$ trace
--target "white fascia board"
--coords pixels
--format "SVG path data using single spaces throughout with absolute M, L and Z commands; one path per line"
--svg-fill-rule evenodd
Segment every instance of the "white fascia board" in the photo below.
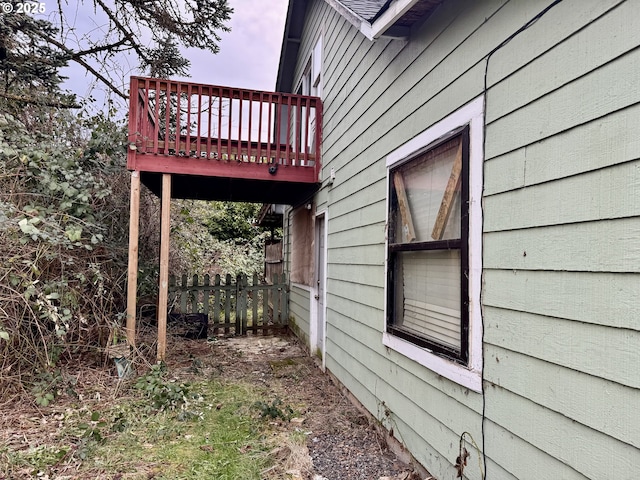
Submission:
M 388 29 L 416 4 L 420 0 L 394 0 L 383 14 L 371 24 L 363 21 L 360 26 L 360 30 L 365 36 L 371 40 L 374 40 L 382 36 L 387 29 Z

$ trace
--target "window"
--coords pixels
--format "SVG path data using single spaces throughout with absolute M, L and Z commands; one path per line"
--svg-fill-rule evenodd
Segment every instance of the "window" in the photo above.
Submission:
M 476 390 L 481 388 L 480 374 L 482 363 L 480 300 L 481 251 L 482 135 L 482 118 L 483 98 L 480 97 L 419 135 L 388 156 L 388 221 L 386 331 L 383 337 L 384 344 L 404 354 L 444 376 Z
M 388 331 L 400 337 L 462 362 L 467 361 L 467 344 L 468 318 L 466 314 L 466 299 L 468 270 L 466 247 L 467 238 L 468 160 L 468 127 L 405 163 L 391 170 L 388 259 L 389 304 Z
M 314 272 L 313 255 L 314 217 L 314 212 L 310 203 L 297 208 L 290 213 L 291 223 L 290 222 L 291 236 L 290 250 L 291 254 L 291 282 L 309 286 L 313 285 L 313 276 Z

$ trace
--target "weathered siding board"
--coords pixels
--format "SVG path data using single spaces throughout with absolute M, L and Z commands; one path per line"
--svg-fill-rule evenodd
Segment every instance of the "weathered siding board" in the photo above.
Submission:
M 348 265 L 331 264 L 331 270 L 328 275 L 328 281 L 340 279 L 341 281 L 373 286 L 379 287 L 383 288 L 385 283 L 385 273 L 383 265 L 360 266 L 356 269 Z
M 356 31 L 349 23 L 344 25 L 341 33 L 343 37 L 337 39 L 333 46 L 338 47 L 329 51 L 331 57 L 327 59 L 326 67 L 324 71 L 327 84 L 331 86 L 330 91 L 333 95 L 327 98 L 327 102 L 326 107 L 329 112 L 336 111 L 331 109 L 332 102 L 335 101 L 335 94 L 340 92 L 340 86 L 345 81 L 344 76 L 348 75 L 370 51 L 373 48 L 378 48 L 375 44 L 370 42 Z
M 621 328 L 640 330 L 640 318 L 637 314 L 638 278 L 636 274 L 628 274 L 577 272 L 520 271 L 506 270 L 486 270 L 484 276 L 485 285 L 484 294 L 484 304 L 507 309 Z
M 332 215 L 339 216 L 356 211 L 360 207 L 374 204 L 378 207 L 375 213 L 377 213 L 376 221 L 384 220 L 385 217 L 386 193 L 384 180 L 380 180 L 377 184 L 374 184 L 354 192 L 350 195 L 334 200 L 331 205 Z
M 484 234 L 484 267 L 493 269 L 522 270 L 563 270 L 587 272 L 627 272 L 640 273 L 640 221 L 636 218 L 621 219 L 578 223 L 563 225 L 488 233 Z M 601 248 L 606 240 L 606 249 Z M 610 252 L 619 252 L 615 256 Z
M 640 104 L 636 104 L 606 116 L 584 124 L 542 141 L 494 158 L 485 162 L 485 192 L 486 196 L 575 175 L 626 162 L 640 158 L 640 135 L 636 135 L 640 128 Z M 558 161 L 558 151 L 563 151 L 562 161 Z
M 537 20 L 534 28 L 530 28 L 522 32 L 499 50 L 492 57 L 492 63 L 488 73 L 488 84 L 493 85 L 507 77 L 540 56 L 545 54 L 548 50 L 563 42 L 577 32 L 588 26 L 590 22 L 595 20 L 626 0 L 601 0 L 599 1 L 585 1 L 578 3 L 574 1 L 563 1 L 553 7 L 553 12 Z M 531 2 L 537 11 L 541 11 L 546 5 L 541 2 Z
M 487 159 L 536 142 L 576 126 L 609 114 L 615 111 L 640 102 L 640 90 L 634 87 L 640 77 L 640 47 L 635 50 L 560 88 L 531 103 L 526 106 L 487 125 L 487 137 L 492 141 L 486 143 L 485 155 Z M 490 90 L 487 96 L 487 117 L 497 117 L 493 112 L 493 95 Z
M 591 479 L 619 479 L 630 480 L 637 477 L 636 469 L 640 462 L 640 450 L 587 427 L 571 419 L 550 410 L 528 399 L 511 393 L 500 387 L 486 388 L 486 414 L 488 418 L 550 455 Z M 550 478 L 566 478 L 560 477 L 544 472 Z
M 341 215 L 334 215 L 333 209 L 329 221 L 331 225 L 330 234 L 334 232 L 339 232 L 355 228 L 359 225 L 369 225 L 373 223 L 377 223 L 382 220 L 385 221 L 386 209 L 386 198 L 379 201 L 348 212 Z
M 589 324 L 583 322 L 508 310 L 485 306 L 485 342 L 540 359 L 551 364 L 562 365 L 568 368 L 640 390 L 640 375 L 635 368 L 624 368 L 638 364 L 638 345 L 640 345 L 640 331 Z M 615 348 L 603 348 L 603 346 L 615 346 Z M 531 339 L 540 339 L 540 341 L 531 341 Z
M 368 265 L 383 265 L 385 257 L 385 249 L 384 244 L 379 244 L 375 245 L 364 245 L 353 247 L 333 248 L 328 251 L 329 262 L 337 264 Z
M 309 339 L 310 329 L 310 314 L 309 310 L 310 306 L 310 298 L 309 291 L 295 286 L 291 286 L 289 294 L 289 302 L 290 304 L 289 311 L 295 320 L 296 325 Z
M 501 478 L 500 471 L 496 472 L 494 462 L 519 480 L 592 480 L 560 461 L 501 426 L 488 419 L 485 422 L 485 433 L 487 454 L 493 462 L 489 461 L 487 470 L 488 474 L 487 479 Z M 535 428 L 535 419 L 530 419 L 532 423 L 531 428 Z M 577 439 L 569 439 L 570 442 Z
M 486 380 L 513 393 L 530 400 L 546 408 L 627 444 L 640 448 L 640 421 L 629 422 L 629 408 L 637 403 L 638 390 L 569 369 L 560 365 L 551 364 L 539 359 L 495 346 L 487 346 L 486 353 L 487 365 L 484 370 Z M 528 375 L 522 375 L 522 371 L 526 371 Z
M 353 283 L 340 280 L 331 280 L 331 292 L 335 294 L 338 292 L 349 292 L 349 297 L 356 299 L 360 302 L 378 309 L 383 310 L 385 302 L 384 288 L 371 286 L 360 283 Z
M 338 231 L 334 231 L 331 235 L 330 242 L 337 247 L 341 248 L 364 245 L 379 245 L 379 238 L 385 234 L 385 224 L 381 222 L 377 222 L 368 225 L 363 223 L 360 228 L 354 227 L 346 230 Z
M 404 50 L 392 58 L 382 57 L 384 71 L 362 95 L 351 95 L 357 106 L 349 111 L 349 104 L 342 107 L 349 112 L 341 119 L 342 125 L 337 125 L 343 132 L 338 142 L 327 146 L 325 152 L 331 156 L 335 150 L 342 152 L 362 135 L 375 135 L 385 131 L 399 119 L 406 117 L 437 93 L 442 91 L 453 81 L 478 64 L 494 45 L 495 37 L 504 32 L 505 36 L 515 30 L 520 23 L 513 25 L 500 20 L 507 17 L 515 7 L 511 1 L 503 8 L 499 8 L 503 2 L 488 1 L 466 4 L 466 14 L 431 42 L 427 41 L 425 47 L 429 46 L 429 53 L 423 53 L 417 58 L 415 49 Z M 399 145 L 409 139 L 405 131 L 396 141 Z M 417 34 L 412 40 L 417 46 L 423 43 L 422 38 Z M 428 21 L 424 24 L 437 30 L 441 25 Z M 462 101 L 457 105 L 450 105 L 450 111 L 466 102 Z M 467 102 L 481 91 L 476 89 L 475 95 L 468 97 Z M 415 134 L 430 125 L 425 123 Z M 449 101 L 460 101 L 452 96 Z M 427 30 L 427 34 L 436 35 Z M 433 121 L 440 120 L 432 117 Z
M 554 47 L 490 89 L 491 107 L 487 113 L 487 122 L 490 123 L 503 116 L 521 108 L 550 92 L 548 77 L 550 71 L 554 72 L 554 88 L 558 89 L 579 78 L 599 68 L 605 64 L 636 48 L 640 42 L 640 19 L 635 11 L 637 7 L 633 2 L 626 2 L 595 21 L 571 37 Z M 612 35 L 611 32 L 629 32 L 625 36 Z M 490 65 L 498 60 L 492 57 Z
M 341 336 L 342 340 L 368 348 L 365 357 L 359 356 L 355 359 L 360 362 L 362 358 L 366 358 L 367 367 L 377 371 L 382 368 L 394 374 L 390 376 L 400 376 L 402 382 L 407 382 L 406 392 L 419 392 L 414 395 L 416 402 L 421 405 L 420 398 L 431 398 L 432 394 L 427 393 L 433 389 L 452 399 L 455 403 L 438 405 L 437 408 L 447 409 L 454 405 L 464 405 L 470 412 L 465 413 L 465 418 L 472 419 L 466 415 L 472 411 L 478 414 L 482 412 L 482 399 L 480 395 L 472 394 L 465 388 L 415 364 L 412 360 L 394 351 L 384 348 L 381 342 L 376 342 L 383 327 L 371 313 L 376 311 L 367 305 L 359 305 L 359 309 L 354 309 L 348 298 L 340 297 L 336 295 L 332 298 L 332 304 L 335 308 L 332 313 L 329 323 L 335 334 Z M 456 415 L 458 410 L 454 408 L 448 414 Z M 385 380 L 392 383 L 397 381 L 387 377 Z
M 356 35 L 356 31 L 350 23 L 336 12 L 330 22 L 332 26 L 325 43 L 326 54 L 325 57 L 325 63 L 323 67 L 326 77 L 330 82 L 333 72 L 335 69 L 334 64 L 339 63 L 344 54 L 344 49 L 354 42 L 360 42 L 360 40 Z M 324 5 L 325 10 L 332 10 L 328 5 Z
M 358 86 L 369 73 L 370 69 L 374 68 L 378 59 L 386 49 L 391 49 L 395 52 L 400 51 L 401 47 L 398 43 L 387 40 L 380 42 L 371 42 L 354 29 L 349 28 L 353 36 L 352 42 L 358 46 L 358 50 L 350 55 L 343 51 L 342 46 L 338 44 L 336 52 L 340 52 L 340 56 L 334 57 L 332 62 L 327 65 L 328 84 L 331 88 L 327 96 L 326 108 L 328 112 L 326 122 L 331 126 L 334 120 L 339 120 L 342 113 L 338 107 L 342 107 L 345 102 L 353 102 L 349 97 L 350 91 Z M 350 65 L 352 68 L 344 68 Z M 329 132 L 334 130 L 330 127 Z
M 489 232 L 552 225 L 557 225 L 637 216 L 640 212 L 640 161 L 636 160 L 570 177 L 500 194 L 484 197 L 484 231 Z
M 345 317 L 355 322 L 358 328 L 363 325 L 375 326 L 378 332 L 382 332 L 384 324 L 380 315 L 380 310 L 367 304 L 359 302 L 357 298 L 353 298 L 348 292 L 335 291 L 332 286 L 333 281 L 329 281 L 327 289 L 327 309 L 332 313 L 331 317 L 327 317 L 327 324 L 334 324 L 338 318 Z M 371 345 L 374 349 L 377 345 Z

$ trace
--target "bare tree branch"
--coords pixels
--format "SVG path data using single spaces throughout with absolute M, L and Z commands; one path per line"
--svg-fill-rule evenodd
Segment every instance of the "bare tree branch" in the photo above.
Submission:
M 104 51 L 110 50 L 114 50 L 119 47 L 123 45 L 128 41 L 125 37 L 119 41 L 114 43 L 101 45 L 86 50 L 75 52 L 71 58 L 75 60 L 76 58 L 97 53 Z
M 148 60 L 146 56 L 135 40 L 133 32 L 125 27 L 119 20 L 110 8 L 101 0 L 95 0 L 96 2 L 103 10 L 109 17 L 119 31 L 124 35 L 125 39 L 129 41 L 131 46 L 136 52 L 143 61 L 148 62 Z
M 78 58 L 74 57 L 75 52 L 60 42 L 46 34 L 44 32 L 36 31 L 35 33 L 44 40 L 60 49 L 69 55 L 70 59 L 71 59 L 82 66 L 91 73 L 107 87 L 119 96 L 125 100 L 130 98 L 119 89 L 108 79 L 83 59 L 79 57 Z

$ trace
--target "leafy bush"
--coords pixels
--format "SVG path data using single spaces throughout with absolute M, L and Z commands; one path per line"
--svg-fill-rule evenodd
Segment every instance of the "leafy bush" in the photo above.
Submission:
M 52 374 L 59 362 L 81 351 L 93 351 L 106 343 L 110 328 L 124 309 L 124 271 L 126 264 L 127 190 L 121 186 L 127 173 L 124 167 L 125 153 L 123 127 L 101 116 L 86 118 L 73 116 L 68 112 L 51 111 L 50 123 L 34 124 L 31 117 L 21 120 L 0 109 L 0 171 L 5 173 L 0 177 L 0 301 L 4 307 L 0 311 L 0 388 L 16 391 L 20 383 L 29 383 L 38 403 L 45 406 L 55 398 L 55 392 L 41 389 L 43 375 Z
M 259 411 L 262 418 L 266 418 L 275 419 L 279 418 L 286 421 L 291 420 L 294 412 L 290 405 L 284 405 L 281 399 L 275 398 L 271 403 L 260 401 L 255 402 L 253 406 Z
M 174 410 L 187 402 L 187 398 L 189 393 L 189 388 L 188 384 L 171 382 L 165 379 L 166 373 L 166 367 L 163 362 L 152 366 L 148 373 L 140 378 L 135 385 L 136 389 L 140 390 L 144 396 L 152 401 L 153 408 L 157 410 Z

